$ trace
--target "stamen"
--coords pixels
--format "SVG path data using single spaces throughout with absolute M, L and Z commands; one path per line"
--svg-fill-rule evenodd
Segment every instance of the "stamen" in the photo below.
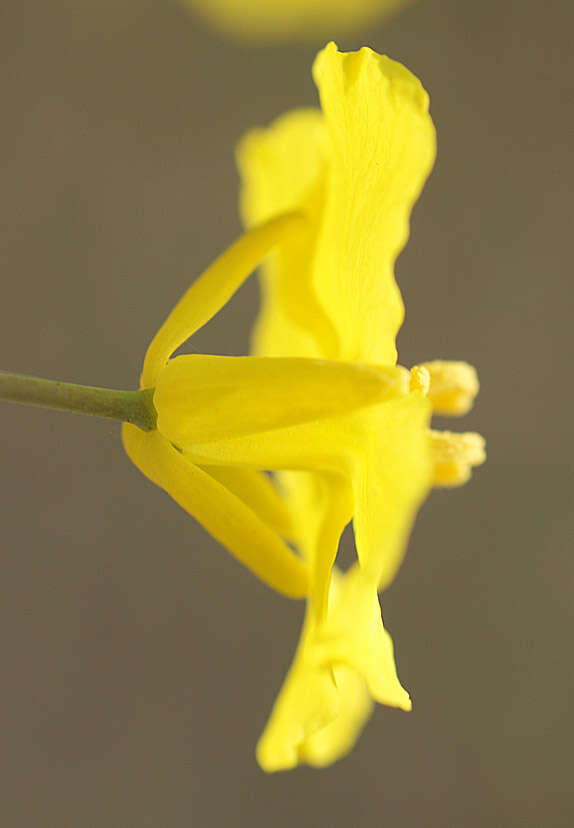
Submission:
M 467 413 L 471 408 L 479 388 L 479 383 L 476 371 L 474 367 L 465 362 L 460 362 L 435 360 L 416 366 L 411 371 L 411 377 L 413 372 L 423 369 L 427 369 L 430 379 L 430 387 L 428 393 L 435 413 L 447 415 L 462 415 Z
M 421 365 L 419 366 L 414 366 L 410 372 L 410 391 L 420 391 L 425 396 L 427 396 L 430 388 L 430 376 L 429 372 L 425 366 Z
M 472 467 L 482 464 L 486 458 L 484 437 L 474 432 L 458 433 L 443 431 L 429 430 L 432 454 L 434 462 L 434 475 L 433 484 L 437 486 L 450 487 L 464 484 L 470 478 Z

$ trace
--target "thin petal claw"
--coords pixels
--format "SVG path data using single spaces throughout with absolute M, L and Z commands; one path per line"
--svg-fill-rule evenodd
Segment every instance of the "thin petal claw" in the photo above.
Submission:
M 294 213 L 273 218 L 241 237 L 210 266 L 190 287 L 171 312 L 153 339 L 146 354 L 141 380 L 141 388 L 155 387 L 159 376 L 170 356 L 183 342 L 204 325 L 221 309 L 245 280 L 275 245 L 300 229 L 305 220 L 301 215 Z
M 235 466 L 202 466 L 203 470 L 239 498 L 269 526 L 284 538 L 292 539 L 296 531 L 292 515 L 287 505 L 286 500 L 282 497 L 269 476 L 262 472 L 247 468 Z
M 125 423 L 122 432 L 125 449 L 132 461 L 151 480 L 166 491 L 177 503 L 194 517 L 241 562 L 272 588 L 289 597 L 300 598 L 307 594 L 310 584 L 308 567 L 247 505 L 223 485 L 189 460 L 169 443 L 158 431 L 146 432 Z

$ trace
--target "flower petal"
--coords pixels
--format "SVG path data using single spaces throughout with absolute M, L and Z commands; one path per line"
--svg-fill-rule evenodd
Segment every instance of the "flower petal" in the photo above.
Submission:
M 346 525 L 350 522 L 353 511 L 353 492 L 347 481 L 336 475 L 325 476 L 317 475 L 317 482 L 322 483 L 323 493 L 323 505 L 319 513 L 320 517 L 316 540 L 313 546 L 312 571 L 312 593 L 310 594 L 311 608 L 318 624 L 327 614 L 332 571 L 338 549 L 340 538 Z
M 320 93 L 323 115 L 302 109 L 280 118 L 266 130 L 251 132 L 239 146 L 238 161 L 243 181 L 242 210 L 248 224 L 266 219 L 277 210 L 303 210 L 307 218 L 307 233 L 283 245 L 264 266 L 262 310 L 254 341 L 255 351 L 262 355 L 310 355 L 392 365 L 396 360 L 395 337 L 403 318 L 403 304 L 393 275 L 394 263 L 408 237 L 410 212 L 430 171 L 435 157 L 435 132 L 428 110 L 428 98 L 419 81 L 403 66 L 366 48 L 354 53 L 340 53 L 332 42 L 317 57 L 313 71 Z
M 122 431 L 125 450 L 132 461 L 147 477 L 167 492 L 183 508 L 196 518 L 206 529 L 259 578 L 279 592 L 289 597 L 300 598 L 307 593 L 309 586 L 309 569 L 270 528 L 241 500 L 219 482 L 190 461 L 157 431 L 144 432 L 134 426 L 124 424 Z
M 271 772 L 293 768 L 302 761 L 306 740 L 311 736 L 330 724 L 336 717 L 341 703 L 336 687 L 332 670 L 325 668 L 310 668 L 298 661 L 297 656 L 276 701 L 268 723 L 257 745 L 256 752 L 257 760 L 264 771 Z M 335 757 L 331 757 L 329 761 L 333 761 Z
M 247 468 L 230 466 L 202 466 L 203 470 L 239 498 L 269 526 L 283 537 L 291 539 L 294 533 L 294 527 L 292 517 L 284 499 L 280 494 L 269 476 L 262 472 Z
M 334 579 L 333 606 L 324 622 L 317 627 L 314 658 L 321 664 L 343 664 L 359 673 L 364 679 L 373 698 L 380 703 L 409 711 L 412 707 L 410 698 L 399 682 L 396 671 L 392 640 L 383 625 L 377 591 L 377 585 L 362 568 L 355 564 L 341 577 Z
M 404 369 L 396 367 L 385 368 L 298 358 L 279 358 L 231 357 L 188 355 L 172 359 L 159 376 L 154 397 L 154 404 L 158 414 L 157 429 L 172 442 L 181 447 L 286 427 L 299 423 L 333 416 L 403 394 L 408 389 L 409 375 Z
M 312 611 L 308 609 L 298 650 L 257 748 L 257 759 L 265 771 L 286 770 L 302 761 L 323 767 L 342 757 L 354 744 L 371 712 L 371 697 L 382 703 L 408 710 L 412 709 L 410 699 L 397 678 L 392 642 L 382 623 L 376 587 L 356 565 L 343 575 L 334 573 L 328 616 L 317 622 Z
M 326 208 L 313 273 L 315 290 L 342 340 L 340 358 L 392 365 L 396 361 L 395 337 L 403 318 L 403 305 L 393 274 L 394 262 L 407 240 L 409 232 L 409 215 L 435 160 L 435 132 L 428 110 L 428 97 L 418 79 L 403 66 L 365 47 L 358 52 L 340 53 L 332 42 L 316 58 L 313 71 L 319 91 L 329 137 L 330 157 Z
M 291 237 L 271 253 L 261 270 L 262 292 L 261 308 L 253 333 L 253 353 L 267 356 L 318 356 L 334 358 L 338 351 L 337 335 L 315 293 L 312 282 L 312 268 L 324 203 L 325 165 L 327 150 L 324 118 L 318 109 L 300 109 L 280 117 L 266 129 L 253 130 L 242 139 L 237 150 L 237 162 L 242 180 L 241 210 L 246 226 L 257 225 L 275 215 L 295 210 L 303 212 L 307 220 L 304 231 Z
M 315 767 L 325 767 L 342 758 L 353 748 L 371 714 L 375 705 L 363 677 L 355 671 L 345 666 L 335 666 L 332 671 L 339 696 L 339 709 L 335 718 L 325 726 L 309 735 L 299 748 L 300 761 Z
M 332 723 L 340 712 L 341 702 L 332 667 L 328 664 L 318 665 L 313 659 L 313 645 L 318 619 L 308 602 L 300 639 L 294 659 L 273 707 L 271 715 L 257 746 L 256 753 L 258 761 L 263 770 L 270 772 L 292 768 L 302 761 L 306 743 L 311 736 Z
M 299 214 L 289 214 L 273 219 L 253 229 L 240 238 L 211 265 L 191 286 L 174 308 L 153 339 L 146 354 L 140 387 L 154 387 L 161 372 L 172 353 L 190 336 L 210 320 L 225 304 L 266 255 L 278 242 L 287 239 L 291 233 L 300 231 L 305 222 Z
M 362 566 L 367 569 L 381 591 L 385 589 L 393 579 L 404 556 L 409 532 L 417 511 L 430 489 L 433 470 L 431 454 L 428 438 L 428 428 L 431 412 L 430 402 L 422 394 L 412 393 L 406 398 L 357 413 L 356 418 L 361 420 L 369 441 L 361 463 L 356 464 L 354 487 L 356 497 L 353 522 L 358 556 Z

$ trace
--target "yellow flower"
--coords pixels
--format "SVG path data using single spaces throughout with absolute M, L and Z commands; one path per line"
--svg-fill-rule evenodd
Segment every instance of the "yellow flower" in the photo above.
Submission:
M 183 0 L 187 5 L 211 23 L 238 37 L 264 39 L 286 39 L 292 37 L 315 38 L 327 34 L 334 35 L 372 22 L 390 15 L 408 2 L 408 0 L 334 0 L 250 0 Z
M 303 762 L 324 766 L 350 750 L 372 708 L 372 699 L 410 710 L 410 700 L 397 679 L 392 643 L 382 623 L 377 593 L 391 582 L 401 561 L 412 520 L 432 484 L 457 485 L 484 456 L 481 437 L 429 431 L 432 409 L 455 414 L 467 411 L 478 388 L 474 370 L 462 363 L 429 362 L 409 370 L 396 364 L 395 338 L 405 313 L 393 273 L 395 259 L 407 240 L 410 211 L 431 169 L 435 153 L 435 135 L 423 86 L 404 67 L 367 49 L 342 55 L 332 43 L 318 55 L 314 68 L 323 110 L 299 110 L 278 120 L 270 129 L 252 132 L 241 144 L 238 159 L 243 178 L 243 213 L 250 230 L 191 287 L 152 341 L 143 367 L 142 388 L 152 388 L 158 427 L 149 433 L 124 425 L 124 443 L 131 459 L 264 581 L 287 596 L 308 596 L 306 619 L 296 657 L 256 752 L 263 768 L 274 771 Z M 263 306 L 254 336 L 254 357 L 172 356 L 176 349 L 226 303 L 239 284 L 269 253 L 263 274 Z M 359 562 L 343 575 L 333 569 L 341 532 L 352 518 Z M 264 472 L 278 471 L 279 494 Z M 295 542 L 300 555 L 293 554 L 287 542 Z
M 258 760 L 267 771 L 290 767 L 301 761 L 324 766 L 350 750 L 372 708 L 371 699 L 410 710 L 410 700 L 397 680 L 391 641 L 383 627 L 376 592 L 390 583 L 401 560 L 412 519 L 430 486 L 461 484 L 484 458 L 482 437 L 429 431 L 430 411 L 458 415 L 468 410 L 479 387 L 474 369 L 464 363 L 434 361 L 413 368 L 404 395 L 328 423 L 338 460 L 335 467 L 317 456 L 318 427 L 311 423 L 289 429 L 273 447 L 265 434 L 257 440 L 238 440 L 226 449 L 234 458 L 268 468 L 299 468 L 292 455 L 307 456 L 306 468 L 322 469 L 323 474 L 283 473 L 281 477 L 300 547 L 313 572 L 306 621 L 297 655 L 258 747 Z M 393 274 L 395 259 L 407 240 L 410 211 L 431 169 L 435 153 L 435 137 L 426 94 L 418 80 L 400 65 L 367 49 L 342 55 L 332 43 L 317 58 L 314 71 L 323 110 L 300 110 L 282 117 L 267 130 L 253 131 L 242 143 L 237 156 L 243 179 L 242 209 L 248 225 L 286 211 L 299 210 L 307 216 L 306 228 L 275 251 L 263 271 L 263 305 L 254 336 L 254 353 L 273 356 L 300 355 L 393 366 L 396 361 L 395 337 L 403 318 L 403 305 Z M 329 577 L 340 533 L 352 516 L 360 565 L 334 580 L 329 590 Z
M 309 590 L 309 566 L 291 551 L 284 538 L 293 531 L 286 508 L 267 477 L 247 465 L 231 466 L 224 447 L 216 462 L 194 463 L 191 453 L 195 443 L 210 442 L 217 450 L 232 438 L 258 438 L 259 433 L 273 434 L 285 427 L 309 421 L 319 425 L 323 420 L 398 394 L 405 382 L 399 368 L 388 369 L 301 357 L 272 358 L 187 355 L 171 358 L 174 351 L 225 304 L 237 288 L 273 246 L 299 231 L 306 221 L 296 214 L 288 214 L 261 224 L 242 237 L 192 285 L 155 336 L 146 355 L 141 381 L 142 389 L 153 389 L 153 403 L 157 414 L 156 429 L 146 432 L 126 423 L 123 427 L 123 442 L 128 455 L 147 477 L 161 487 L 260 578 L 279 592 L 292 597 L 303 597 Z

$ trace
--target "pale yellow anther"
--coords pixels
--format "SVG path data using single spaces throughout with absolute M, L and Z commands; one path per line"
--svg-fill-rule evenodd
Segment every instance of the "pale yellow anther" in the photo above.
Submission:
M 442 431 L 429 430 L 432 454 L 434 462 L 434 473 L 433 484 L 437 486 L 450 487 L 464 484 L 470 477 L 472 467 L 482 464 L 486 458 L 484 437 L 474 432 L 458 433 Z
M 419 365 L 412 368 L 410 372 L 410 391 L 417 391 L 422 392 L 422 394 L 426 396 L 428 394 L 430 386 L 430 376 L 429 372 L 425 366 Z
M 428 396 L 433 406 L 435 413 L 447 415 L 465 415 L 471 408 L 479 388 L 479 383 L 476 371 L 474 367 L 465 362 L 436 361 L 426 362 L 412 369 L 411 374 L 416 370 L 427 369 L 430 379 L 430 385 Z

